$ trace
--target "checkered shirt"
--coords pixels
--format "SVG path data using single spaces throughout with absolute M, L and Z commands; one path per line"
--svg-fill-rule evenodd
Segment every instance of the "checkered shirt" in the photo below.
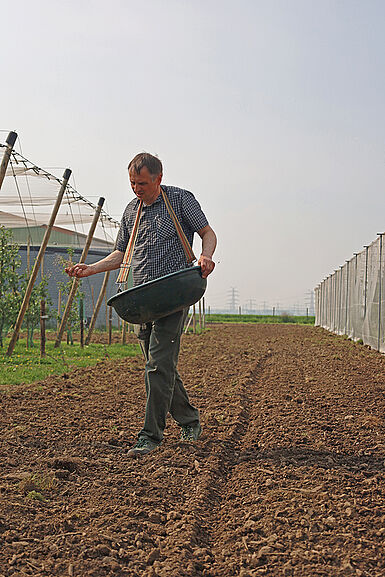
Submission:
M 161 193 L 154 203 L 148 206 L 143 205 L 139 226 L 137 239 L 135 245 L 131 270 L 133 278 L 133 287 L 188 267 L 184 251 L 173 222 L 168 212 Z M 192 246 L 194 233 L 208 225 L 208 221 L 201 209 L 200 205 L 191 192 L 172 186 L 161 185 L 167 196 L 189 242 Z M 125 252 L 135 220 L 139 204 L 139 199 L 135 198 L 127 206 L 123 215 L 116 245 L 117 250 Z

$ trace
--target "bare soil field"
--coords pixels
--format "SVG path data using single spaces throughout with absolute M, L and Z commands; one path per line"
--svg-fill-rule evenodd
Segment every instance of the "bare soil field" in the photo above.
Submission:
M 11 386 L 1 391 L 0 422 L 0 577 L 79 577 L 129 576 L 140 577 L 360 576 L 375 577 L 385 575 L 385 358 L 378 353 L 314 327 L 293 325 L 215 325 L 202 336 L 184 335 L 179 368 L 192 400 L 200 410 L 204 434 L 194 445 L 180 442 L 178 426 L 169 419 L 164 444 L 153 453 L 138 460 L 126 456 L 141 426 L 144 411 L 143 358 L 108 361 L 30 385 Z

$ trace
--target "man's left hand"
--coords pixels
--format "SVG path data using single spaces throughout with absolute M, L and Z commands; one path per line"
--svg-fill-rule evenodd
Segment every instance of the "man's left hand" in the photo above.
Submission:
M 202 255 L 201 255 L 198 261 L 197 265 L 201 267 L 202 277 L 205 278 L 214 270 L 215 264 L 213 260 L 209 257 Z

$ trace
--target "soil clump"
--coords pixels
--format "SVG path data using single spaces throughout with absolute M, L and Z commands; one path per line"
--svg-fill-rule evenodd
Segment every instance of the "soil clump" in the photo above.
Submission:
M 179 440 L 179 427 L 169 419 L 163 446 L 142 459 L 132 460 L 126 455 L 142 424 L 145 400 L 142 357 L 103 362 L 33 384 L 3 387 L 0 393 L 0 577 L 126 576 L 133 577 L 246 577 L 263 575 L 283 577 L 346 576 L 385 576 L 385 359 L 379 353 L 315 327 L 292 325 L 214 325 L 204 335 L 183 335 L 179 369 L 193 403 L 200 409 L 203 433 L 199 441 L 190 445 Z

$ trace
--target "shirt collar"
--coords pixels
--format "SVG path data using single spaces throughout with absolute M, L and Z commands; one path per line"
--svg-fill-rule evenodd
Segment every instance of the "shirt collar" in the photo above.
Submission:
M 160 193 L 156 199 L 152 204 L 148 205 L 147 205 L 143 203 L 143 208 L 147 208 L 161 202 L 163 200 L 162 193 Z M 165 191 L 163 192 L 167 192 L 167 187 L 163 185 L 160 187 Z

